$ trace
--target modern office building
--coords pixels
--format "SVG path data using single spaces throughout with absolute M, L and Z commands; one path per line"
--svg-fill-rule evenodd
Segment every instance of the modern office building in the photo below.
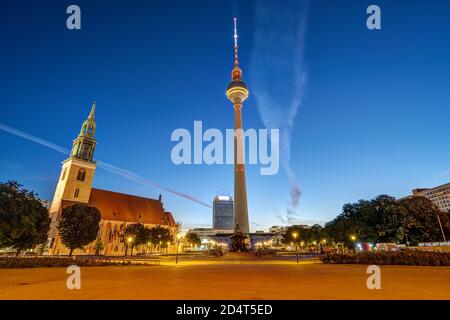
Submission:
M 233 198 L 229 196 L 215 196 L 213 203 L 213 229 L 230 230 L 234 230 L 234 225 L 233 202 Z
M 441 211 L 446 212 L 450 210 L 450 183 L 442 185 L 432 188 L 426 188 L 416 189 L 412 190 L 412 196 L 421 196 L 427 198 L 437 205 Z

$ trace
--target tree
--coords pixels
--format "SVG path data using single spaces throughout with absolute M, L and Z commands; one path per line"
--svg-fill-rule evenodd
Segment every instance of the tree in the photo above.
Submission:
M 95 207 L 90 207 L 83 204 L 75 204 L 62 210 L 61 218 L 58 225 L 58 228 L 62 243 L 70 250 L 69 256 L 72 256 L 73 251 L 76 249 L 81 249 L 96 239 L 98 234 L 101 217 L 100 211 Z
M 409 242 L 416 244 L 419 242 L 444 241 L 438 220 L 438 215 L 441 222 L 444 234 L 448 235 L 450 232 L 450 222 L 448 218 L 448 215 L 440 211 L 438 207 L 430 200 L 424 197 L 412 197 L 400 200 L 401 205 L 406 209 L 407 214 L 402 217 L 403 218 L 400 222 L 401 226 L 405 231 Z
M 23 188 L 17 181 L 9 181 L 5 183 L 0 183 L 0 247 L 10 247 L 16 249 L 17 257 L 21 251 L 34 248 L 38 245 L 46 242 L 50 226 L 50 219 L 48 211 L 33 192 Z
M 423 197 L 412 197 L 399 200 L 387 195 L 381 195 L 371 200 L 361 200 L 356 203 L 349 203 L 344 205 L 341 214 L 325 225 L 324 232 L 327 236 L 336 242 L 343 243 L 348 246 L 355 245 L 349 236 L 354 235 L 358 240 L 370 242 L 387 242 L 402 243 L 406 242 L 414 244 L 421 242 L 437 241 L 442 239 L 442 233 L 440 229 L 437 217 L 439 216 L 444 230 L 447 235 L 450 231 L 450 223 L 449 215 L 442 212 L 428 199 Z
M 292 243 L 296 243 L 300 240 L 298 239 L 303 239 L 304 235 L 305 229 L 300 226 L 296 225 L 295 225 L 287 228 L 285 233 L 283 235 L 283 239 L 282 241 L 283 243 L 288 245 Z M 297 238 L 296 238 L 292 235 L 295 233 L 298 235 Z
M 198 236 L 198 235 L 192 232 L 190 232 L 186 234 L 185 238 L 185 242 L 194 245 L 198 245 L 198 247 L 201 243 L 201 239 Z
M 156 226 L 156 227 L 151 228 L 149 232 L 150 238 L 150 242 L 154 247 L 154 248 L 159 245 L 159 246 L 163 248 L 167 247 L 168 243 L 173 241 L 173 237 L 169 229 L 160 226 Z
M 139 245 L 145 244 L 149 241 L 150 237 L 150 230 L 140 223 L 133 224 L 127 225 L 120 235 L 120 241 L 124 244 L 126 249 L 125 252 L 125 256 L 127 255 L 128 247 L 131 247 L 131 256 L 133 253 L 133 248 L 141 246 Z

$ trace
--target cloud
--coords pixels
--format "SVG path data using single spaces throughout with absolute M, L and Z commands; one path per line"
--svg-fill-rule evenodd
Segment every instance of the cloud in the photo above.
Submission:
M 293 211 L 298 207 L 301 195 L 300 187 L 291 164 L 291 145 L 296 116 L 303 100 L 307 79 L 307 75 L 304 60 L 304 49 L 309 1 L 288 0 L 282 3 L 258 0 L 256 6 L 254 43 L 251 58 L 251 67 L 252 91 L 256 100 L 261 119 L 267 129 L 278 128 L 280 132 L 280 162 L 287 176 L 290 189 L 290 207 Z

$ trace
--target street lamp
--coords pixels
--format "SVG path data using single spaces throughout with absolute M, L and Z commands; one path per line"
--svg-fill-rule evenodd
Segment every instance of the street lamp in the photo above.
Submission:
M 295 241 L 296 245 L 296 260 L 298 264 L 299 262 L 298 247 L 297 241 L 298 233 L 298 232 L 293 232 L 292 235 Z
M 447 242 L 444 231 L 439 215 L 440 214 L 437 214 L 437 218 L 440 228 L 443 238 L 444 242 Z
M 131 236 L 127 238 L 127 250 L 128 248 L 128 247 L 132 245 L 133 239 Z M 131 252 L 131 257 L 132 255 L 132 250 Z
M 322 239 L 319 243 L 320 247 L 320 252 L 322 255 L 323 251 L 323 246 L 326 245 L 327 241 L 326 239 Z
M 176 264 L 178 264 L 178 257 L 179 243 L 181 238 L 181 234 L 177 234 L 177 238 L 176 249 Z
M 355 253 L 356 250 L 355 243 L 356 239 L 357 239 L 355 235 L 351 235 L 350 238 L 353 242 L 353 247 Z

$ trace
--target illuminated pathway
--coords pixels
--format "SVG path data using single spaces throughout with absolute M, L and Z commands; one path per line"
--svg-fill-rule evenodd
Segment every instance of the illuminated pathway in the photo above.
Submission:
M 163 261 L 162 266 L 100 267 L 86 267 L 81 269 L 81 290 L 66 290 L 66 280 L 68 276 L 64 268 L 20 269 L 0 269 L 0 299 L 450 299 L 450 267 L 381 267 L 382 290 L 368 290 L 366 286 L 366 266 L 358 265 L 326 265 L 308 260 L 297 265 L 294 261 L 281 260 L 233 259 L 200 259 L 182 260 L 178 266 L 171 261 Z

